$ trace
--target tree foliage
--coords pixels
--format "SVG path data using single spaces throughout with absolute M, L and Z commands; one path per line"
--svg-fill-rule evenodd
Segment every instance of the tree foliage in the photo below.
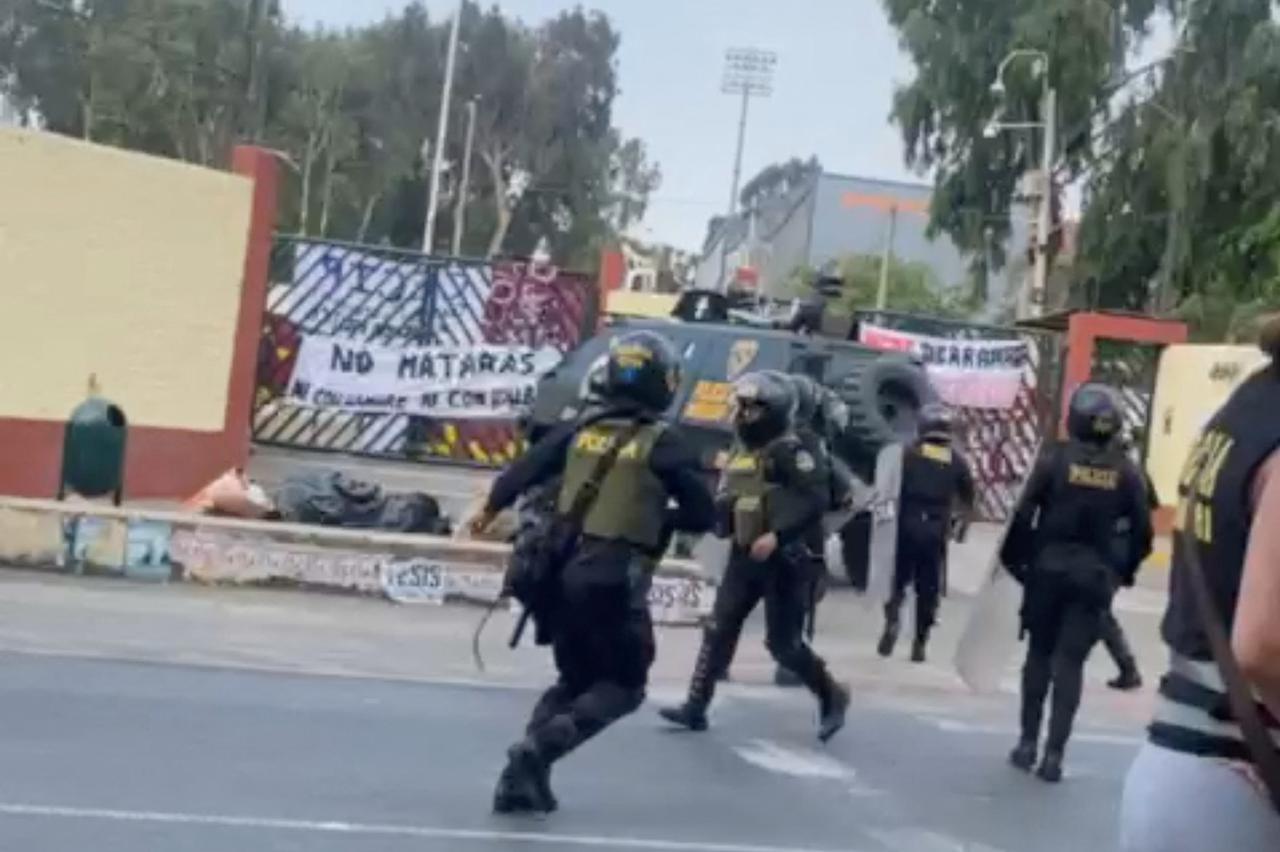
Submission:
M 960 289 L 944 287 L 927 264 L 893 258 L 889 264 L 886 310 L 956 318 L 973 316 L 977 306 Z M 882 270 L 883 258 L 874 255 L 852 254 L 840 258 L 827 272 L 843 281 L 843 290 L 834 301 L 840 309 L 849 313 L 874 309 L 877 303 Z M 799 268 L 791 274 L 791 289 L 798 295 L 808 295 L 818 275 L 817 269 Z
M 434 142 L 449 21 L 433 21 L 419 2 L 376 24 L 340 32 L 302 29 L 283 19 L 276 0 L 4 0 L 0 5 L 0 90 L 18 109 L 55 132 L 213 166 L 224 166 L 234 143 L 252 139 L 282 152 L 291 168 L 281 225 L 308 234 L 417 247 L 426 206 L 427 141 Z M 476 140 L 463 246 L 469 254 L 526 254 L 545 239 L 557 261 L 587 263 L 602 243 L 615 238 L 640 220 L 661 177 L 640 140 L 625 138 L 613 125 L 618 37 L 607 17 L 575 8 L 535 27 L 468 3 L 464 13 L 437 239 L 446 246 L 459 193 L 467 101 L 477 102 Z
M 1190 319 L 1203 337 L 1221 338 L 1247 326 L 1257 311 L 1280 304 L 1280 128 L 1274 119 L 1280 104 L 1280 34 L 1269 0 L 884 0 L 885 8 L 916 68 L 916 78 L 897 93 L 892 117 L 901 125 L 908 162 L 932 172 L 937 185 L 932 225 L 976 253 L 983 227 L 991 227 L 997 246 L 1007 237 L 1020 174 L 1038 166 L 1039 134 L 1010 131 L 989 138 L 982 132 L 991 120 L 1038 121 L 1040 83 L 1029 62 L 1014 62 L 1005 77 L 1008 94 L 1002 101 L 991 90 L 1000 61 L 1014 49 L 1042 50 L 1050 55 L 1049 79 L 1059 93 L 1057 186 L 1082 177 L 1087 190 L 1074 283 L 1078 298 L 1102 307 L 1175 311 Z M 1149 68 L 1125 71 L 1126 50 L 1140 43 L 1159 14 L 1171 17 L 1177 37 L 1172 54 Z

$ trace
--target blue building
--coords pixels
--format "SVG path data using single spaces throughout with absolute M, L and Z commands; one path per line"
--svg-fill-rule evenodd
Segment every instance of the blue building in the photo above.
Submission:
M 709 238 L 697 269 L 696 282 L 699 287 L 717 289 L 744 267 L 755 271 L 760 294 L 774 298 L 790 298 L 786 282 L 798 267 L 818 268 L 848 255 L 882 255 L 892 231 L 892 253 L 900 261 L 927 265 L 943 288 L 961 286 L 968 280 L 970 262 L 945 234 L 932 238 L 927 235 L 932 188 L 926 184 L 889 181 L 819 172 L 781 198 L 773 198 L 757 209 L 742 212 Z M 1008 266 L 988 286 L 994 300 L 1001 300 L 1010 289 L 1010 282 L 1020 282 L 1028 270 L 1022 250 L 1008 254 Z M 1029 223 L 1024 215 L 1014 221 L 1010 246 L 1027 246 Z

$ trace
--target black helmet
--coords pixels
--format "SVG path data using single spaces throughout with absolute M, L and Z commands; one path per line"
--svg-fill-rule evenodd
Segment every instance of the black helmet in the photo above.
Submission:
M 1071 399 L 1067 420 L 1068 434 L 1074 440 L 1097 444 L 1106 444 L 1114 440 L 1120 433 L 1122 422 L 1121 406 L 1117 394 L 1109 386 L 1097 383 L 1087 383 L 1076 390 Z
M 955 425 L 955 418 L 954 413 L 950 407 L 940 402 L 931 402 L 922 407 L 919 414 L 919 434 L 924 439 L 949 440 L 953 437 Z
M 653 412 L 664 412 L 672 402 L 681 380 L 681 360 L 675 349 L 666 338 L 652 332 L 636 332 L 615 339 L 611 345 L 603 376 L 598 386 L 599 394 L 609 403 L 633 403 Z
M 796 394 L 792 383 L 787 375 L 775 372 L 759 372 L 746 375 L 734 384 L 734 425 L 739 437 L 749 448 L 758 449 L 786 433 L 792 424 L 796 405 Z
M 820 388 L 813 379 L 806 375 L 800 374 L 782 374 L 792 384 L 796 399 L 794 417 L 794 421 L 797 426 L 811 427 L 817 432 L 821 428 L 818 422 L 818 418 L 820 402 Z

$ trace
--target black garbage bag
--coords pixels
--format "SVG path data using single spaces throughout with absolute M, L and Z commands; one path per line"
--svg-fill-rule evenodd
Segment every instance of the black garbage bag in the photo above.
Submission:
M 448 518 L 444 516 L 437 500 L 429 495 L 417 492 L 388 493 L 379 484 L 356 478 L 339 471 L 321 471 L 287 477 L 274 495 L 275 503 L 282 519 L 288 522 L 355 529 L 374 529 L 408 533 L 447 535 L 452 531 Z

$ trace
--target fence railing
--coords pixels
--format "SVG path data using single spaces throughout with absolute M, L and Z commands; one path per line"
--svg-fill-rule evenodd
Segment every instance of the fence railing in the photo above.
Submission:
M 1010 517 L 1022 483 L 1034 465 L 1037 445 L 1054 434 L 1059 401 L 1062 348 L 1061 337 L 1053 333 L 940 319 L 886 311 L 862 313 L 860 319 L 878 326 L 916 334 L 959 341 L 1024 341 L 1027 345 L 1027 359 L 1017 394 L 1010 407 L 997 409 L 961 407 L 956 409 L 959 426 L 959 444 L 972 468 L 977 488 L 977 512 L 982 520 L 1001 522 Z
M 514 346 L 569 351 L 594 327 L 598 309 L 595 286 L 589 277 L 530 262 L 465 260 L 433 257 L 401 250 L 280 236 L 274 246 L 259 357 L 253 428 L 254 439 L 263 444 L 400 459 L 447 460 L 497 466 L 513 458 L 521 448 L 511 420 L 393 413 L 370 413 L 308 403 L 293 393 L 292 382 L 300 353 L 308 337 L 389 348 L 423 346 L 455 347 Z

